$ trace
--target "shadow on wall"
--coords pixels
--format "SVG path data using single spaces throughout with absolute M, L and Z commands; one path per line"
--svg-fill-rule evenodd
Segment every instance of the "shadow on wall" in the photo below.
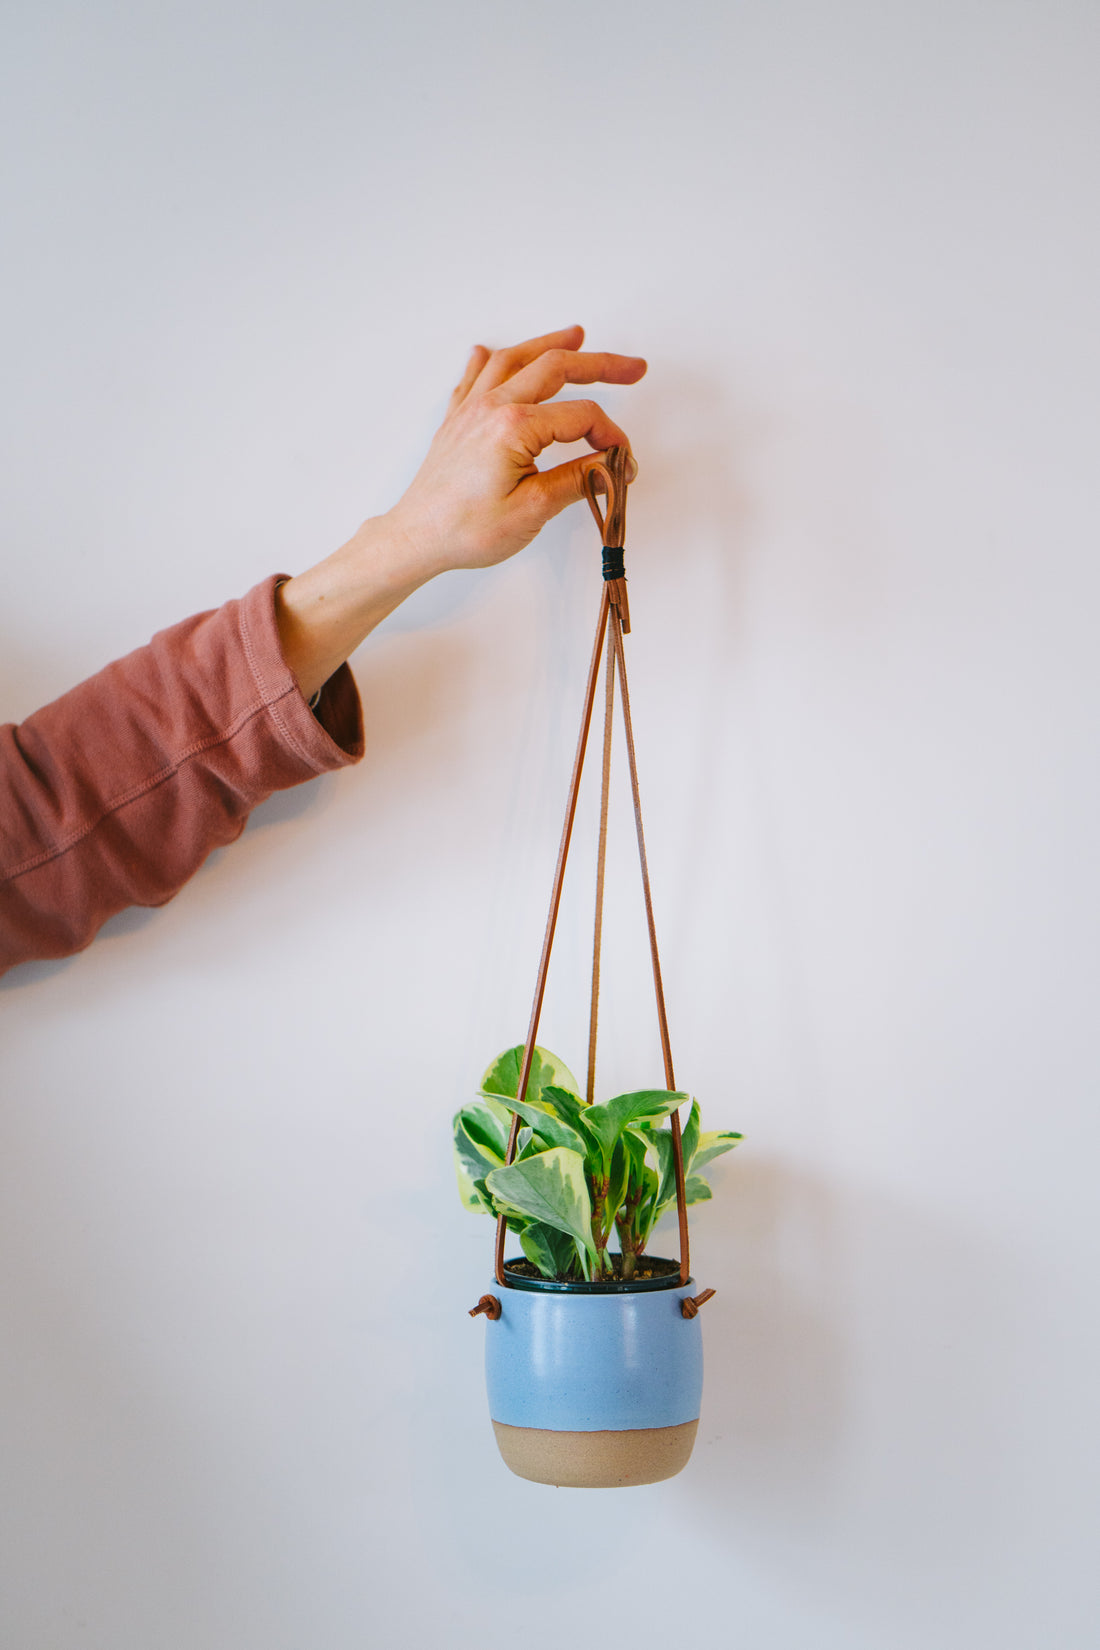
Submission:
M 354 667 L 363 703 L 366 750 L 358 779 L 376 786 L 371 812 L 395 801 L 401 809 L 408 799 L 402 793 L 377 784 L 380 774 L 403 773 L 411 767 L 431 785 L 434 773 L 452 766 L 463 743 L 463 729 L 471 685 L 479 669 L 474 641 L 451 629 L 428 628 L 410 633 L 407 624 L 400 634 L 381 634 L 371 648 L 354 661 Z
M 831 1500 L 833 1469 L 844 1431 L 847 1407 L 842 1316 L 834 1299 L 843 1276 L 840 1193 L 827 1182 L 779 1161 L 759 1161 L 748 1149 L 723 1175 L 727 1183 L 702 1211 L 707 1233 L 694 1267 L 700 1286 L 719 1285 L 722 1294 L 705 1316 L 706 1384 L 694 1488 L 708 1497 L 715 1490 L 728 1512 L 732 1497 L 757 1505 L 761 1497 L 784 1504 L 793 1494 L 806 1510 L 826 1511 Z M 721 1276 L 709 1275 L 720 1255 L 731 1259 L 715 1268 Z
M 315 783 L 276 794 L 258 807 L 250 817 L 247 830 L 298 820 L 321 802 L 320 784 Z M 91 944 L 99 950 L 115 941 L 137 935 L 154 924 L 162 907 L 131 906 L 119 912 L 103 924 Z M 81 951 L 69 957 L 19 964 L 0 978 L 0 992 L 18 990 L 51 978 L 72 967 L 85 952 Z M 218 865 L 227 852 L 232 854 L 235 844 L 214 850 L 190 882 L 197 885 L 205 878 L 216 874 Z
M 13 992 L 19 989 L 32 986 L 55 976 L 73 964 L 75 956 L 55 960 L 20 963 L 0 978 L 0 992 Z M 142 912 L 141 916 L 147 920 L 152 912 Z
M 627 532 L 628 577 L 632 560 L 647 582 L 678 585 L 683 608 L 673 607 L 678 627 L 696 617 L 706 631 L 715 630 L 730 647 L 737 641 L 744 604 L 746 557 L 755 514 L 746 477 L 755 452 L 769 433 L 761 415 L 733 407 L 719 378 L 665 370 L 660 403 L 648 402 L 631 422 L 633 444 L 641 455 L 639 483 L 632 493 Z M 678 637 L 686 645 L 698 637 Z
M 723 761 L 729 744 L 732 701 L 746 698 L 747 615 L 754 558 L 760 553 L 760 502 L 753 496 L 752 479 L 760 450 L 774 440 L 774 414 L 734 400 L 718 375 L 662 370 L 660 401 L 647 402 L 630 428 L 641 466 L 638 491 L 628 523 L 628 561 L 637 567 L 639 626 L 658 625 L 665 653 L 656 657 L 649 684 L 636 683 L 643 716 L 646 699 L 660 709 L 664 726 L 652 728 L 652 745 L 643 732 L 643 754 L 653 749 L 642 780 L 659 782 L 651 763 L 659 759 L 671 765 L 658 779 L 664 788 L 673 775 L 680 805 L 679 818 L 697 831 L 718 818 L 728 780 Z M 698 919 L 695 856 L 685 856 L 680 867 L 665 866 L 660 916 L 662 946 L 670 960 L 690 954 Z M 669 737 L 672 730 L 683 730 L 674 746 Z M 648 600 L 648 587 L 659 593 L 656 603 Z
M 851 1188 L 779 1162 L 754 1162 L 747 1151 L 705 1213 L 698 1282 L 721 1290 L 705 1311 L 706 1371 L 701 1427 L 693 1461 L 677 1486 L 685 1513 L 708 1542 L 728 1545 L 741 1561 L 771 1566 L 811 1609 L 846 1594 L 878 1629 L 903 1614 L 915 1636 L 931 1643 L 944 1607 L 967 1612 L 1001 1596 L 1020 1509 L 999 1491 L 1014 1444 L 1022 1357 L 1030 1357 L 1029 1325 L 1020 1321 L 1017 1292 L 1042 1298 L 1044 1284 L 970 1230 L 880 1192 Z

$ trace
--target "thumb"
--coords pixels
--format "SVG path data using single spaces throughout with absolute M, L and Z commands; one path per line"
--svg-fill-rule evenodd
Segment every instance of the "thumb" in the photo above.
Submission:
M 540 517 L 540 525 L 559 513 L 569 505 L 585 498 L 584 479 L 586 471 L 599 462 L 600 454 L 579 457 L 528 477 L 522 484 Z M 597 491 L 603 491 L 602 481 L 597 480 Z

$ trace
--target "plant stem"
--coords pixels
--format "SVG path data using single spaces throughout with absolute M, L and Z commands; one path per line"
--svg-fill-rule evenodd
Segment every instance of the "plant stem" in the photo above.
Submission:
M 610 1233 L 604 1229 L 610 1183 L 608 1176 L 602 1178 L 590 1177 L 590 1183 L 593 1214 L 591 1223 L 594 1243 L 597 1254 L 597 1273 L 602 1276 L 610 1269 L 606 1251 Z

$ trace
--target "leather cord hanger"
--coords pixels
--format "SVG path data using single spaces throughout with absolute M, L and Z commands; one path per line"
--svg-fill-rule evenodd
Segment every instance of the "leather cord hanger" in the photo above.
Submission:
M 626 448 L 610 448 L 584 472 L 584 490 L 603 542 L 604 580 L 595 638 L 586 683 L 579 736 L 571 776 L 533 1002 L 516 1095 L 521 1104 L 526 1096 L 536 1042 L 602 659 L 606 657 L 604 729 L 600 821 L 586 1094 L 591 1103 L 594 1089 L 609 786 L 615 690 L 618 681 L 631 786 L 665 1080 L 669 1091 L 676 1089 L 646 853 L 623 639 L 631 631 L 623 558 L 629 455 Z M 679 1231 L 681 1285 L 689 1282 L 690 1262 L 682 1136 L 678 1111 L 670 1113 Z M 506 1217 L 498 1217 L 494 1276 L 501 1287 L 510 1287 L 504 1274 L 504 1252 L 507 1234 Z M 505 1161 L 510 1165 L 514 1160 L 521 1122 L 518 1112 L 513 1114 Z M 597 481 L 602 481 L 606 496 L 606 513 L 601 512 L 597 499 Z

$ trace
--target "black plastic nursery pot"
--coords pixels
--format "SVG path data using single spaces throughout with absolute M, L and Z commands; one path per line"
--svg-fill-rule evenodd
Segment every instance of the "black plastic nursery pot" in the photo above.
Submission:
M 504 1263 L 507 1287 L 498 1290 L 486 1312 L 486 1373 L 490 1414 L 501 1455 L 514 1474 L 536 1482 L 569 1487 L 621 1487 L 653 1483 L 676 1475 L 690 1459 L 698 1426 L 703 1374 L 702 1339 L 690 1278 L 685 1285 L 674 1262 L 668 1276 L 593 1284 L 563 1284 L 514 1272 L 515 1260 Z
M 517 1256 L 505 1261 L 504 1272 L 506 1282 L 510 1287 L 537 1291 L 584 1294 L 632 1293 L 674 1288 L 680 1280 L 680 1267 L 677 1261 L 645 1255 L 642 1275 L 627 1279 L 616 1278 L 591 1281 L 562 1281 L 546 1278 L 536 1273 L 530 1263 Z

